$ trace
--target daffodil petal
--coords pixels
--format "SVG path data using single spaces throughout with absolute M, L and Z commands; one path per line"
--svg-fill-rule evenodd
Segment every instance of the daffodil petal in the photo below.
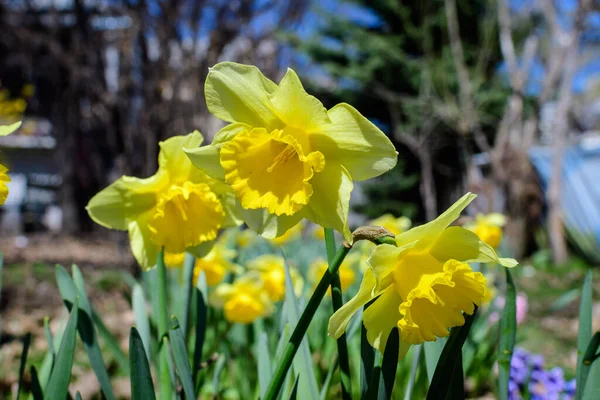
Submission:
M 431 249 L 431 254 L 436 258 L 442 262 L 452 259 L 467 263 L 474 262 L 485 262 L 498 263 L 506 267 L 513 267 L 517 265 L 516 260 L 505 258 L 499 258 L 493 248 L 484 242 L 474 233 L 461 227 L 455 226 L 451 226 L 444 230 L 433 245 Z
M 122 177 L 98 193 L 91 199 L 86 208 L 92 220 L 100 225 L 110 229 L 127 230 L 130 220 L 152 208 L 156 203 L 156 195 L 154 191 L 159 189 L 164 182 L 160 174 L 158 174 L 146 179 L 141 179 L 126 176 Z
M 353 188 L 352 178 L 346 169 L 342 166 L 333 162 L 327 162 L 323 171 L 319 173 L 315 173 L 310 182 L 313 187 L 313 193 L 309 204 L 302 209 L 302 211 L 307 219 L 323 227 L 333 229 L 343 234 L 346 241 L 352 243 L 352 235 L 349 229 L 348 222 L 349 205 L 351 192 Z
M 403 318 L 399 311 L 399 307 L 403 300 L 397 292 L 394 287 L 388 287 L 363 313 L 363 323 L 367 332 L 367 339 L 372 346 L 380 350 L 380 352 L 384 353 L 388 337 L 392 329 L 397 326 L 398 321 Z M 399 360 L 403 358 L 411 345 L 401 341 L 399 351 Z
M 419 246 L 426 246 L 432 244 L 445 229 L 460 216 L 461 212 L 467 207 L 472 200 L 476 198 L 475 194 L 468 193 L 463 196 L 451 206 L 442 214 L 434 220 L 426 224 L 415 227 L 406 232 L 396 236 L 396 242 L 399 247 L 418 240 L 425 239 Z
M 382 244 L 375 248 L 366 262 L 372 269 L 377 281 L 376 290 L 383 290 L 392 283 L 387 277 L 392 277 L 392 273 L 398 264 L 398 260 L 403 250 L 398 248 L 395 246 L 387 244 Z
M 217 145 L 222 144 L 232 139 L 239 133 L 245 130 L 251 130 L 252 126 L 242 123 L 231 123 L 218 131 L 213 138 L 212 145 Z
M 145 271 L 155 266 L 159 248 L 151 241 L 151 234 L 148 228 L 148 222 L 151 216 L 151 213 L 147 213 L 146 215 L 132 221 L 128 225 L 129 235 L 131 250 L 134 257 L 142 269 Z
M 222 62 L 211 68 L 207 77 L 205 85 L 205 96 L 209 111 L 218 118 L 230 122 L 240 122 L 259 127 L 264 127 L 271 130 L 281 126 L 281 122 L 271 109 L 269 97 L 277 88 L 276 84 L 268 79 L 254 66 L 245 65 L 231 62 Z
M 323 127 L 319 132 L 311 134 L 310 140 L 313 147 L 324 153 L 326 160 L 336 159 L 348 170 L 353 180 L 360 181 L 378 176 L 390 170 L 397 164 L 397 153 L 394 146 L 386 135 L 378 128 L 351 106 L 345 103 L 341 103 L 329 110 L 328 115 L 332 123 Z
M 353 315 L 362 307 L 374 297 L 373 290 L 376 284 L 375 277 L 370 269 L 367 269 L 364 274 L 362 282 L 356 295 L 347 302 L 330 317 L 328 328 L 328 334 L 337 340 L 345 331 Z
M 186 180 L 192 167 L 190 160 L 182 150 L 182 148 L 192 149 L 200 146 L 203 141 L 203 135 L 197 130 L 185 136 L 174 136 L 164 141 L 159 142 L 160 150 L 158 160 L 159 168 L 168 171 L 171 176 L 171 180 L 178 181 Z
M 296 225 L 302 220 L 303 216 L 302 210 L 290 216 L 286 215 L 277 216 L 269 213 L 264 209 L 249 210 L 245 209 L 240 206 L 242 218 L 249 228 L 267 239 L 273 239 L 282 235 L 289 229 Z
M 308 94 L 304 89 L 297 75 L 293 70 L 289 68 L 271 98 L 271 102 L 273 109 L 279 118 L 287 125 L 296 128 L 301 129 L 306 132 L 312 132 L 317 131 L 320 127 L 331 123 L 326 109 L 318 99 Z
M 17 130 L 21 125 L 22 123 L 23 122 L 19 121 L 14 123 L 13 124 L 0 126 L 0 136 L 5 136 L 10 134 Z
M 213 145 L 206 146 L 198 147 L 192 149 L 186 148 L 183 149 L 187 155 L 192 164 L 212 178 L 224 181 L 225 177 L 225 172 L 219 161 L 220 148 Z

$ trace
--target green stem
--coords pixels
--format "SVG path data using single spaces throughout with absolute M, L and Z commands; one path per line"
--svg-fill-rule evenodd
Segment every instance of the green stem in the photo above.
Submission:
M 342 389 L 342 399 L 347 400 L 351 400 L 351 383 L 350 374 L 349 357 L 346 336 L 346 332 L 337 339 L 337 345 L 339 357 L 340 374 Z M 332 276 L 331 285 L 333 310 L 334 314 L 343 304 L 343 299 L 340 278 L 337 270 Z M 333 230 L 329 228 L 324 228 L 326 247 L 327 251 L 328 261 L 331 265 L 335 256 L 335 239 Z
M 158 316 L 157 320 L 158 330 L 158 336 L 159 343 L 162 343 L 163 336 L 167 334 L 168 324 L 167 295 L 167 276 L 164 261 L 164 249 L 160 249 L 157 259 L 158 301 Z M 169 400 L 172 396 L 173 390 L 169 373 L 168 346 L 163 344 L 160 351 L 159 357 L 160 361 L 159 365 L 160 377 L 160 400 Z
M 332 278 L 339 268 L 344 259 L 350 250 L 350 248 L 342 245 L 338 250 L 328 269 L 324 274 L 316 288 L 301 316 L 288 342 L 285 347 L 272 379 L 265 395 L 264 400 L 275 400 L 283 384 L 286 375 L 292 363 L 294 357 L 307 330 L 315 314 L 331 283 Z
M 186 340 L 189 336 L 190 324 L 189 324 L 193 290 L 194 286 L 194 275 L 195 257 L 189 253 L 185 253 L 184 264 L 184 275 L 185 289 L 186 291 L 184 299 L 184 307 L 182 315 L 181 324 L 181 328 L 184 333 Z

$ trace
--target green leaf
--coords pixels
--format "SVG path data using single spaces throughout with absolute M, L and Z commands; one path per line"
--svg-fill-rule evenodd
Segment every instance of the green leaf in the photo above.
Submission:
M 318 399 L 319 393 L 316 378 L 312 362 L 312 358 L 307 338 L 303 337 L 299 346 L 298 353 L 294 358 L 293 363 L 294 369 L 299 376 L 299 385 L 298 389 L 300 398 L 305 399 Z M 289 323 L 292 328 L 297 325 L 300 315 L 300 308 L 295 294 L 288 263 L 286 261 L 285 266 L 285 286 L 286 284 L 284 307 Z
M 220 355 L 215 364 L 215 367 L 213 377 L 213 386 L 214 394 L 216 397 L 219 395 L 220 377 L 223 370 L 226 364 L 226 359 L 224 355 Z
M 198 279 L 198 286 L 202 289 L 195 288 L 194 291 L 196 299 L 196 313 L 195 342 L 194 346 L 192 375 L 196 388 L 200 387 L 199 382 L 199 373 L 202 360 L 204 343 L 206 334 L 207 314 L 207 309 L 206 298 L 207 288 L 205 274 L 202 271 Z
M 334 354 L 334 359 L 331 363 L 325 379 L 321 388 L 320 396 L 320 400 L 327 400 L 329 397 L 329 389 L 330 385 L 333 375 L 339 364 L 339 359 L 336 354 L 335 356 Z
M 509 269 L 505 269 L 506 277 L 506 299 L 500 322 L 500 333 L 498 354 L 499 376 L 499 395 L 501 400 L 507 400 L 511 361 L 516 338 L 516 330 L 517 326 L 516 317 L 516 289 Z
M 55 351 L 54 340 L 49 325 L 49 317 L 45 316 L 47 317 L 44 317 L 44 331 L 47 344 L 50 357 L 51 357 L 51 362 L 53 366 L 56 354 Z
M 379 382 L 380 384 L 381 372 L 381 365 L 375 365 L 372 372 L 370 381 L 368 385 L 368 391 L 363 399 L 371 400 L 369 399 L 378 399 L 378 392 L 380 387 Z
M 189 324 L 192 301 L 192 297 L 194 286 L 193 277 L 196 258 L 194 256 L 186 252 L 185 255 L 183 270 L 183 274 L 184 280 L 183 284 L 184 294 L 181 328 L 184 334 L 186 339 L 189 337 L 190 324 Z
M 361 354 L 360 377 L 360 383 L 361 399 L 366 399 L 369 392 L 369 387 L 372 377 L 375 359 L 375 350 L 367 340 L 367 332 L 361 320 Z M 363 311 L 370 305 L 373 301 L 372 301 L 364 306 Z
M 600 394 L 600 362 L 596 362 L 600 356 L 598 352 L 600 345 L 600 331 L 597 331 L 591 339 L 584 355 L 581 368 L 581 380 L 577 382 L 577 386 L 581 386 L 583 389 L 583 394 L 582 398 L 585 400 L 589 400 L 598 399 L 598 395 Z M 589 375 L 591 375 L 593 379 L 588 379 Z
M 586 274 L 581 292 L 581 298 L 579 312 L 579 322 L 577 346 L 577 351 L 578 355 L 576 375 L 576 394 L 575 398 L 579 400 L 583 398 L 583 394 L 585 387 L 585 380 L 582 376 L 583 359 L 592 335 L 592 271 L 588 270 Z
M 257 348 L 258 364 L 258 375 L 259 381 L 260 397 L 262 398 L 266 392 L 267 388 L 272 376 L 272 372 L 270 359 L 269 354 L 268 337 L 265 331 L 259 332 Z
M 448 392 L 452 390 L 451 385 L 453 381 L 447 377 L 453 377 L 454 368 L 462 368 L 462 347 L 468 335 L 477 311 L 477 306 L 472 315 L 465 314 L 465 322 L 462 326 L 453 328 L 441 354 L 436 368 L 427 395 L 427 400 L 432 400 L 445 399 Z
M 76 342 L 76 338 L 78 318 L 78 308 L 79 302 L 77 298 L 73 305 L 67 325 L 56 357 L 55 364 L 45 389 L 45 394 L 47 399 L 65 399 L 68 392 L 68 388 L 71 376 L 71 372 Z
M 131 398 L 133 400 L 153 400 L 156 398 L 149 364 L 143 342 L 136 328 L 132 327 L 130 330 L 129 346 L 130 350 L 129 358 L 130 366 Z
M 413 356 L 410 375 L 409 380 L 406 386 L 404 400 L 411 400 L 412 398 L 417 373 L 420 363 L 423 346 L 421 345 L 413 346 Z
M 62 266 L 57 266 L 56 271 L 56 277 L 59 290 L 67 308 L 71 307 L 77 297 L 79 298 L 79 303 L 78 332 L 86 350 L 92 367 L 96 375 L 105 396 L 108 400 L 115 400 L 110 383 L 110 379 L 106 369 L 100 348 L 97 340 L 97 336 L 92 319 L 92 308 L 85 289 L 85 284 L 81 272 L 77 266 L 73 264 L 73 280 Z
M 121 348 L 118 340 L 114 336 L 108 329 L 96 311 L 92 307 L 92 320 L 97 330 L 99 336 L 102 338 L 103 342 L 107 347 L 113 354 L 118 365 L 121 370 L 125 375 L 129 375 L 129 364 L 127 356 Z
M 446 343 L 446 338 L 437 338 L 437 340 L 430 342 L 424 342 L 423 347 L 425 355 L 426 369 L 429 382 L 431 383 L 438 362 L 442 352 Z
M 77 391 L 76 394 L 75 399 L 78 400 L 82 400 L 82 397 L 79 391 Z
M 147 309 L 147 305 L 142 286 L 138 283 L 136 283 L 133 288 L 132 293 L 132 306 L 134 314 L 136 329 L 143 343 L 149 363 L 151 359 L 150 347 L 151 341 L 150 324 Z
M 296 400 L 297 398 L 298 392 L 298 388 L 299 380 L 300 376 L 297 376 L 294 382 L 292 390 L 289 397 L 290 400 Z
M 184 336 L 183 332 L 176 317 L 172 315 L 171 320 L 171 325 L 169 333 L 169 336 L 174 358 L 176 370 L 181 381 L 186 398 L 193 399 L 196 397 L 194 391 L 194 385 Z
M 31 333 L 27 333 L 23 338 L 23 349 L 21 354 L 19 371 L 18 380 L 17 392 L 16 399 L 18 400 L 20 395 L 23 379 L 28 353 L 29 348 L 31 340 Z
M 32 396 L 34 400 L 44 400 L 43 392 L 41 386 L 35 366 L 31 365 L 30 368 L 31 384 L 31 388 Z
M 381 368 L 381 377 L 380 386 L 378 394 L 378 400 L 388 400 L 392 397 L 398 363 L 400 342 L 399 331 L 397 327 L 393 327 L 387 341 L 383 356 Z

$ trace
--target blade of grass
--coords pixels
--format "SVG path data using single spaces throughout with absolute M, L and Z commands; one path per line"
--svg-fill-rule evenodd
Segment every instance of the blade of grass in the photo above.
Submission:
M 168 347 L 163 341 L 164 336 L 168 334 L 168 328 L 167 285 L 167 279 L 166 268 L 164 262 L 164 249 L 161 249 L 158 254 L 157 259 L 156 277 L 157 281 L 157 291 L 155 292 L 157 299 L 157 321 L 159 342 L 163 342 L 159 354 L 160 394 L 159 398 L 162 400 L 167 400 L 172 398 L 173 390 L 171 374 L 169 366 L 170 358 Z
M 369 392 L 369 386 L 371 381 L 374 368 L 375 356 L 375 350 L 367 340 L 367 332 L 361 320 L 360 327 L 361 325 L 361 348 L 360 385 L 361 399 L 366 399 Z M 372 303 L 374 300 L 366 304 L 363 309 L 363 313 Z
M 581 381 L 577 381 L 577 386 L 581 386 L 583 391 L 582 398 L 586 400 L 598 399 L 598 395 L 600 395 L 600 363 L 596 361 L 600 356 L 598 352 L 600 345 L 600 331 L 597 331 L 592 337 L 587 348 L 582 361 L 581 376 Z M 588 379 L 591 374 L 592 379 Z
M 207 287 L 205 273 L 202 271 L 198 279 L 198 287 L 194 289 L 196 300 L 196 314 L 195 340 L 193 358 L 193 364 L 192 375 L 196 388 L 200 388 L 199 381 L 199 376 L 200 366 L 202 361 L 204 341 L 205 341 L 207 320 L 207 308 L 206 299 Z
M 342 389 L 342 399 L 347 400 L 351 400 L 351 381 L 348 350 L 346 332 L 337 339 L 337 345 L 339 357 L 340 377 Z M 331 284 L 333 312 L 334 313 L 343 306 L 343 298 L 340 279 L 338 271 L 336 271 L 332 276 Z M 328 228 L 324 228 L 324 232 L 328 262 L 330 265 L 335 257 L 336 247 L 334 233 L 332 229 Z
M 45 395 L 47 399 L 65 399 L 68 393 L 68 388 L 71 376 L 71 372 L 76 342 L 76 337 L 78 321 L 78 308 L 79 302 L 77 298 L 73 305 L 67 325 L 65 329 L 56 359 L 55 364 L 45 389 Z
M 583 394 L 585 387 L 585 381 L 587 377 L 582 377 L 583 359 L 592 336 L 592 273 L 589 269 L 586 274 L 581 292 L 581 296 L 579 312 L 579 320 L 577 348 L 578 357 L 576 371 L 576 394 L 575 398 L 579 400 L 583 398 Z M 589 373 L 589 368 L 587 368 L 587 373 Z
M 258 368 L 259 388 L 260 398 L 262 398 L 266 392 L 269 383 L 271 379 L 272 374 L 271 363 L 269 355 L 268 337 L 265 331 L 261 331 L 258 336 L 257 351 L 258 364 Z
M 62 266 L 57 266 L 56 271 L 56 278 L 60 293 L 67 308 L 71 307 L 77 297 L 79 300 L 79 308 L 78 325 L 77 330 L 86 350 L 92 367 L 99 382 L 103 393 L 108 400 L 115 400 L 110 381 L 97 339 L 97 335 L 91 317 L 92 313 L 91 304 L 88 298 L 82 274 L 77 265 L 72 265 L 73 280 Z
M 138 283 L 136 283 L 133 288 L 132 293 L 132 304 L 137 332 L 142 340 L 149 363 L 151 359 L 150 339 L 151 340 L 150 324 L 147 309 L 147 305 L 142 286 Z
M 20 395 L 21 390 L 23 381 L 23 377 L 26 365 L 27 357 L 30 344 L 31 340 L 31 333 L 27 333 L 23 338 L 22 343 L 23 341 L 23 349 L 21 354 L 20 361 L 18 380 L 17 392 L 16 396 L 16 400 L 18 400 Z
M 194 387 L 187 349 L 183 332 L 176 317 L 172 315 L 171 320 L 171 325 L 169 333 L 170 342 L 173 352 L 176 370 L 182 384 L 186 398 L 191 399 L 195 399 Z
M 500 322 L 500 334 L 498 354 L 499 376 L 499 395 L 501 400 L 508 400 L 508 389 L 510 373 L 510 368 L 513 351 L 516 339 L 516 289 L 509 269 L 505 268 L 506 278 L 506 290 L 505 303 Z
M 476 306 L 472 315 L 465 314 L 465 324 L 459 327 L 452 328 L 450 335 L 445 345 L 435 370 L 433 378 L 427 394 L 427 400 L 436 400 L 446 398 L 446 394 L 451 390 L 452 379 L 447 379 L 452 376 L 454 369 L 460 362 L 460 368 L 462 368 L 462 347 L 468 335 L 477 311 Z
M 52 333 L 49 326 L 49 317 L 47 316 L 45 317 L 44 318 L 44 333 L 48 348 L 48 354 L 50 355 L 52 362 L 51 360 L 52 365 L 54 363 L 55 355 L 54 339 L 53 338 Z
M 393 327 L 387 341 L 383 356 L 381 367 L 381 376 L 380 387 L 378 393 L 378 400 L 388 400 L 392 397 L 398 363 L 400 342 L 399 331 L 397 327 Z
M 432 342 L 423 342 L 423 349 L 425 354 L 425 358 L 427 374 L 429 382 L 430 384 L 432 379 L 438 362 L 446 342 L 446 338 L 439 338 Z
M 226 364 L 226 359 L 224 355 L 220 355 L 216 362 L 213 377 L 213 384 L 214 396 L 218 398 L 219 396 L 220 377 L 223 370 Z
M 35 366 L 31 365 L 30 367 L 31 385 L 31 393 L 34 400 L 44 400 L 43 392 L 41 386 Z
M 131 392 L 131 400 L 155 400 L 156 396 L 155 395 L 149 363 L 143 341 L 136 328 L 133 326 L 130 330 L 129 346 L 130 350 L 129 358 L 131 375 L 130 374 Z
M 182 316 L 181 325 L 181 329 L 185 335 L 186 341 L 189 336 L 190 324 L 189 324 L 192 301 L 192 297 L 194 286 L 194 268 L 196 260 L 194 256 L 188 253 L 185 253 L 184 266 L 184 278 L 183 287 L 185 291 Z
M 298 387 L 299 381 L 300 376 L 297 376 L 294 382 L 292 390 L 289 397 L 290 400 L 295 400 L 297 399 L 298 391 Z
M 316 377 L 312 362 L 312 358 L 307 339 L 303 338 L 300 342 L 299 355 L 293 359 L 294 370 L 302 377 L 299 378 L 298 389 L 301 398 L 317 399 L 319 395 L 318 388 L 316 381 Z M 286 261 L 285 266 L 285 286 L 286 284 L 284 307 L 290 326 L 297 326 L 300 314 L 300 308 L 294 290 L 294 286 L 292 281 L 288 263 Z
M 417 373 L 420 363 L 423 346 L 421 345 L 413 346 L 413 357 L 411 366 L 411 370 L 408 382 L 406 386 L 404 400 L 411 400 L 412 398 Z

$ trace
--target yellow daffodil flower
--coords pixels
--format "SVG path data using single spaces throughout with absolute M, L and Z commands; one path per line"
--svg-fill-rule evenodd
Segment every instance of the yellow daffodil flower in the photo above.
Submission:
M 324 230 L 323 228 L 317 225 L 316 224 L 314 228 L 312 231 L 312 235 L 315 239 L 323 241 L 325 239 L 325 235 Z
M 237 246 L 241 248 L 244 248 L 249 246 L 253 244 L 256 240 L 258 236 L 255 232 L 249 229 L 245 229 L 238 232 L 235 237 L 235 241 Z
M 344 291 L 350 287 L 354 283 L 356 278 L 354 270 L 352 266 L 357 259 L 350 258 L 353 256 L 349 255 L 341 265 L 338 271 L 342 291 Z M 318 284 L 328 267 L 328 262 L 322 258 L 317 258 L 310 264 L 308 276 L 314 287 Z
M 483 241 L 492 247 L 497 249 L 501 242 L 503 235 L 502 228 L 506 223 L 506 218 L 503 214 L 497 213 L 484 214 L 478 213 L 475 218 L 475 221 L 465 225 L 465 228 L 474 232 Z
M 231 123 L 217 133 L 211 145 L 186 151 L 194 164 L 211 176 L 224 181 L 231 185 L 244 212 L 244 221 L 254 230 L 270 239 L 280 236 L 304 218 L 324 227 L 332 228 L 344 234 L 346 241 L 352 239 L 348 224 L 349 201 L 354 181 L 360 181 L 377 176 L 393 168 L 397 160 L 397 153 L 389 139 L 374 125 L 348 104 L 342 103 L 328 110 L 317 99 L 306 92 L 295 72 L 289 68 L 279 85 L 264 77 L 256 67 L 223 61 L 210 69 L 205 86 L 205 95 L 209 111 L 217 117 Z
M 248 324 L 259 318 L 267 316 L 272 313 L 274 308 L 268 294 L 265 290 L 259 276 L 254 273 L 250 273 L 236 279 L 233 284 L 225 283 L 219 284 L 211 297 L 211 304 L 216 307 L 224 309 L 224 314 L 227 321 L 234 323 Z
M 304 226 L 301 222 L 288 230 L 282 235 L 270 240 L 272 243 L 278 246 L 281 246 L 296 240 L 301 239 Z
M 267 293 L 272 301 L 277 302 L 283 300 L 285 293 L 285 259 L 280 256 L 272 254 L 265 254 L 254 259 L 248 262 L 247 269 L 259 273 L 264 289 Z M 299 296 L 303 288 L 303 280 L 299 273 L 294 269 L 290 267 L 290 273 L 294 287 L 295 294 Z
M 194 283 L 195 285 L 202 270 L 205 274 L 208 287 L 209 286 L 214 286 L 222 281 L 226 273 L 231 271 L 236 272 L 241 271 L 241 267 L 233 262 L 237 254 L 235 250 L 228 248 L 221 244 L 216 244 L 206 256 L 196 259 L 194 270 Z
M 232 271 L 236 272 L 241 271 L 241 267 L 232 261 L 237 255 L 236 251 L 228 248 L 222 244 L 216 243 L 204 257 L 196 258 L 194 266 L 193 277 L 193 283 L 196 284 L 201 272 L 205 272 L 206 281 L 208 286 L 214 286 L 221 282 L 227 272 Z M 164 259 L 166 266 L 173 268 L 182 268 L 185 257 L 185 252 L 181 253 L 165 253 Z
M 10 178 L 7 174 L 8 169 L 0 163 L 0 205 L 4 204 L 8 196 L 8 188 L 7 183 L 10 182 Z
M 434 340 L 438 337 L 449 336 L 448 328 L 464 324 L 463 312 L 473 314 L 474 305 L 480 305 L 484 297 L 486 281 L 481 273 L 472 271 L 468 262 L 494 262 L 510 268 L 518 264 L 514 259 L 498 258 L 493 248 L 482 241 L 472 232 L 461 227 L 449 225 L 458 218 L 461 212 L 476 196 L 468 193 L 435 220 L 396 236 L 396 246 L 386 244 L 377 246 L 368 261 L 370 268 L 365 273 L 358 293 L 332 316 L 329 323 L 329 334 L 337 339 L 344 332 L 352 315 L 371 299 L 378 298 L 363 312 L 363 321 L 370 344 L 383 352 L 390 331 L 395 326 L 399 327 L 401 340 L 400 357 L 404 356 L 410 345 Z
M 10 182 L 10 178 L 7 174 L 8 169 L 4 165 L 0 164 L 0 205 L 4 204 L 8 196 L 8 188 L 7 183 Z M 8 125 L 0 127 L 0 136 L 5 136 L 12 133 L 18 129 L 21 125 L 21 121 Z
M 396 218 L 391 214 L 385 214 L 373 220 L 368 223 L 373 226 L 380 226 L 386 229 L 394 235 L 398 235 L 404 232 L 410 228 L 411 224 L 411 220 L 406 217 L 402 217 Z
M 144 270 L 154 267 L 159 249 L 163 246 L 166 253 L 179 253 L 187 251 L 198 257 L 202 257 L 208 253 L 221 228 L 235 225 L 240 222 L 235 216 L 235 202 L 233 193 L 227 185 L 211 178 L 193 166 L 183 152 L 183 147 L 192 148 L 201 144 L 203 137 L 198 131 L 185 136 L 176 136 L 160 142 L 159 167 L 156 174 L 146 179 L 124 176 L 119 179 L 93 197 L 86 208 L 90 216 L 96 223 L 111 229 L 128 230 L 133 255 Z

